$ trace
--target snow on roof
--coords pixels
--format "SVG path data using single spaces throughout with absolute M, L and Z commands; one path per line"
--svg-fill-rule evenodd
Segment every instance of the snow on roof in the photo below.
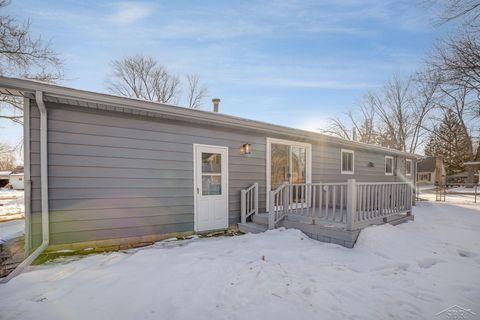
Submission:
M 9 176 L 11 173 L 11 171 L 0 171 L 0 176 Z

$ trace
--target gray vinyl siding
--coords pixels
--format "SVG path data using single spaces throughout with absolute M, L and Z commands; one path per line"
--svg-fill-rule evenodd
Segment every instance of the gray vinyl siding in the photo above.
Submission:
M 405 181 L 399 175 L 405 176 L 405 157 L 397 156 L 382 152 L 370 151 L 352 148 L 343 148 L 337 145 L 330 145 L 312 144 L 312 182 L 343 182 L 349 179 L 355 179 L 360 182 L 384 182 Z M 345 149 L 354 151 L 354 174 L 341 174 L 341 150 Z M 385 155 L 393 156 L 397 161 L 397 175 L 385 175 Z M 373 167 L 368 166 L 370 162 L 373 163 Z M 413 177 L 406 177 L 407 181 Z
M 194 226 L 193 169 L 193 143 L 229 146 L 229 221 L 231 225 L 239 221 L 240 203 L 240 190 L 249 186 L 260 177 L 265 177 L 265 136 L 240 131 L 232 132 L 219 128 L 206 128 L 188 123 L 155 119 L 104 111 L 91 111 L 47 102 L 48 114 L 49 184 L 51 244 L 60 243 L 146 235 L 169 232 L 192 231 Z M 41 204 L 40 196 L 39 114 L 37 106 L 32 102 L 31 131 L 32 209 L 35 240 L 39 241 Z M 246 142 L 251 143 L 254 151 L 251 155 L 241 156 L 238 149 Z M 265 181 L 260 181 L 260 206 L 265 207 Z
M 384 172 L 384 153 L 372 152 L 363 149 L 355 150 L 355 175 L 344 175 L 340 174 L 340 154 L 341 146 L 297 139 L 291 136 L 273 135 L 190 123 L 158 118 L 151 118 L 111 111 L 102 111 L 51 103 L 47 103 L 48 115 L 48 134 L 50 237 L 52 244 L 118 238 L 175 232 L 190 231 L 194 230 L 193 144 L 229 146 L 229 223 L 234 224 L 240 220 L 240 190 L 259 182 L 259 205 L 261 210 L 265 209 L 266 189 L 266 137 L 307 142 L 312 144 L 312 182 L 336 182 L 354 178 L 360 181 L 400 181 L 398 176 L 386 176 Z M 31 117 L 31 131 L 32 231 L 34 245 L 40 242 L 41 199 L 40 194 L 39 111 L 32 100 Z M 241 155 L 239 149 L 245 143 L 251 143 L 253 152 L 249 155 Z M 398 157 L 398 171 L 404 173 L 404 157 Z M 367 165 L 373 161 L 373 168 Z

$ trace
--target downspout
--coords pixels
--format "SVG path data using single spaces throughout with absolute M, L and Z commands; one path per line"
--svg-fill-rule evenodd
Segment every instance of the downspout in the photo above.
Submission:
M 20 264 L 6 277 L 0 281 L 1 283 L 5 283 L 19 274 L 35 260 L 49 245 L 49 227 L 48 186 L 48 154 L 47 149 L 48 145 L 47 136 L 47 111 L 43 99 L 43 91 L 36 91 L 35 94 L 36 103 L 40 112 L 40 156 L 41 164 L 40 162 L 41 170 L 40 174 L 41 180 L 41 204 L 42 226 L 42 244 Z M 29 141 L 24 142 L 29 144 Z
M 24 156 L 24 203 L 25 225 L 25 253 L 30 253 L 32 247 L 31 224 L 31 173 L 30 140 L 30 116 L 31 102 L 29 98 L 24 98 L 23 106 L 24 116 L 24 136 L 23 134 L 24 146 L 23 150 Z

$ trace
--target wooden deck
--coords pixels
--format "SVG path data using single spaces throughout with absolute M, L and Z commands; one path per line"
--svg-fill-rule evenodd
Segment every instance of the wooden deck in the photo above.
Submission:
M 239 226 L 240 231 L 257 233 L 278 227 L 295 228 L 300 230 L 310 237 L 317 240 L 339 244 L 351 248 L 355 243 L 361 229 L 371 225 L 375 225 L 387 223 L 396 224 L 414 219 L 411 214 L 413 197 L 411 184 L 405 182 L 381 183 L 359 183 L 351 179 L 346 183 L 283 184 L 275 190 L 270 191 L 269 204 L 270 212 L 258 213 L 258 184 L 254 184 L 249 188 L 242 191 L 242 214 Z

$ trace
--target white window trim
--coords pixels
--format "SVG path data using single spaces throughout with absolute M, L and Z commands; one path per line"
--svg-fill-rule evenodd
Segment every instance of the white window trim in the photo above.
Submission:
M 340 164 L 341 174 L 354 174 L 355 168 L 355 154 L 353 150 L 345 149 L 341 149 L 341 159 Z M 343 153 L 351 153 L 352 155 L 352 171 L 344 171 L 343 168 Z
M 385 165 L 384 167 L 385 175 L 389 176 L 393 176 L 394 168 L 394 160 L 393 156 L 385 156 Z M 392 172 L 386 172 L 387 168 L 386 163 L 387 165 L 387 159 L 391 159 L 392 160 L 392 164 L 391 169 L 392 167 Z
M 410 173 L 407 172 L 407 165 L 405 165 L 405 175 L 408 176 L 412 176 L 412 164 L 413 164 L 411 159 L 406 159 L 406 163 L 410 163 Z
M 271 186 L 271 144 L 273 143 L 278 144 L 282 144 L 292 146 L 300 146 L 305 148 L 306 152 L 306 183 L 308 184 L 312 182 L 312 145 L 308 143 L 304 143 L 295 141 L 287 140 L 266 137 L 266 142 L 266 210 L 268 213 L 269 207 L 269 198 Z

